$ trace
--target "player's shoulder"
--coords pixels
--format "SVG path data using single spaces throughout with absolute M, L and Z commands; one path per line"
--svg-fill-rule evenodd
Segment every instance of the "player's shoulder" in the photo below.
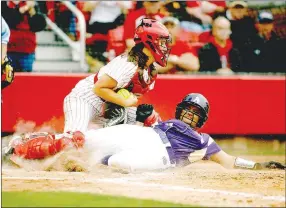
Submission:
M 116 57 L 110 61 L 107 65 L 117 64 L 118 63 L 122 63 L 126 62 L 126 64 L 128 59 L 126 58 L 128 57 L 126 53 L 122 53 L 124 54 L 121 54 Z
M 99 76 L 107 72 L 112 73 L 110 72 L 118 74 L 119 73 L 135 73 L 137 67 L 133 62 L 129 62 L 128 59 L 128 55 L 126 54 L 122 54 L 116 57 L 112 60 L 106 65 L 101 68 L 99 72 Z
M 177 135 L 179 134 L 185 138 L 192 138 L 197 140 L 201 140 L 206 137 L 204 136 L 195 130 L 190 127 L 190 126 L 179 120 L 175 119 L 172 119 L 167 121 L 161 122 L 157 125 L 157 127 L 166 132 L 170 132 Z
M 126 53 L 122 53 L 124 54 L 119 55 L 113 59 L 105 66 L 110 67 L 119 68 L 117 67 L 127 65 L 134 66 L 136 65 L 132 62 L 128 61 L 128 54 Z
M 193 130 L 189 127 L 190 126 L 181 121 L 177 119 L 169 119 L 171 120 L 164 121 L 159 123 L 159 125 L 165 126 L 172 127 L 180 131 L 184 131 L 188 129 L 192 130 L 190 131 L 195 131 Z

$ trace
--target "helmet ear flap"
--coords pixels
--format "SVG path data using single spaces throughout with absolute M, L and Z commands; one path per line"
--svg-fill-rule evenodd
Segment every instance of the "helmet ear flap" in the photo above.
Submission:
M 179 120 L 180 120 L 180 117 L 183 109 L 182 105 L 182 101 L 181 103 L 178 103 L 176 107 L 175 118 Z

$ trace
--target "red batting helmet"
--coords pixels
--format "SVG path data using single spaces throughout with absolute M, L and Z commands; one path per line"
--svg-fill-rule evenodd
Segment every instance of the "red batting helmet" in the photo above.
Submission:
M 167 29 L 163 24 L 158 21 L 153 19 L 143 18 L 140 23 L 135 32 L 134 40 L 136 44 L 141 43 L 143 43 L 145 47 L 149 49 L 151 52 L 155 60 L 158 64 L 162 66 L 166 66 L 171 47 L 170 46 L 171 41 L 171 37 L 168 30 Z

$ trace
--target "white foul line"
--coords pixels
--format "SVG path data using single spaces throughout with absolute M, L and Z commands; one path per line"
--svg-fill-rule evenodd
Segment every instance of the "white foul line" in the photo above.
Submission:
M 82 179 L 79 181 L 89 182 L 97 184 L 98 182 L 102 182 L 114 184 L 134 185 L 138 186 L 145 187 L 159 188 L 157 189 L 167 190 L 174 191 L 172 190 L 187 191 L 191 191 L 205 193 L 216 193 L 226 195 L 238 196 L 259 198 L 265 200 L 269 200 L 285 202 L 285 196 L 267 196 L 259 194 L 255 194 L 242 192 L 224 191 L 223 190 L 207 189 L 193 188 L 185 186 L 167 185 L 152 183 L 137 182 L 131 181 L 129 180 L 134 180 L 134 178 L 130 178 L 124 177 L 126 178 L 117 178 L 95 179 L 86 179 L 82 180 Z M 42 180 L 48 180 L 63 181 L 69 179 L 67 178 L 60 178 L 38 177 L 18 177 L 4 176 L 3 175 L 2 180 L 36 180 L 34 181 Z M 137 178 L 140 180 L 140 179 L 144 179 L 145 177 L 141 178 Z

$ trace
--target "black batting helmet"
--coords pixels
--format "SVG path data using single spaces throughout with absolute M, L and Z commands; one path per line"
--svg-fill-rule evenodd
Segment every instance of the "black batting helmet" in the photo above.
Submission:
M 202 127 L 207 120 L 208 118 L 209 109 L 209 105 L 208 101 L 202 94 L 196 93 L 191 93 L 186 96 L 185 96 L 181 102 L 177 104 L 175 115 L 175 118 L 181 120 L 182 111 L 184 110 L 187 112 L 191 111 L 190 110 L 190 106 L 195 106 L 200 109 L 200 113 L 198 114 L 194 112 L 191 112 L 195 114 L 199 117 L 199 120 L 196 125 L 197 129 L 198 128 Z

